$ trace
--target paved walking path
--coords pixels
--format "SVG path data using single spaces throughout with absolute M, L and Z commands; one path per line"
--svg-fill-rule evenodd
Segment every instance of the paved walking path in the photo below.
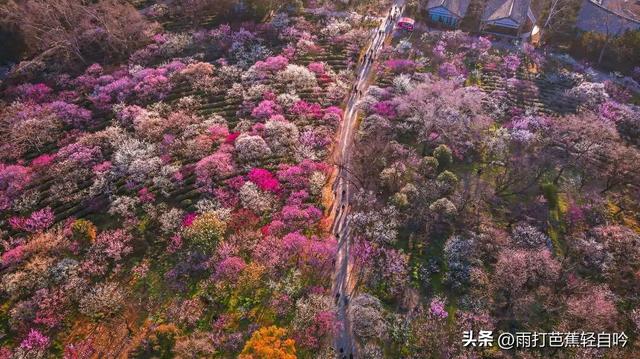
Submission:
M 335 348 L 337 357 L 341 359 L 349 359 L 356 358 L 357 349 L 354 342 L 349 314 L 349 303 L 354 287 L 353 279 L 351 278 L 352 268 L 350 261 L 350 232 L 348 216 L 352 197 L 355 191 L 354 179 L 349 167 L 353 137 L 357 124 L 357 105 L 362 96 L 366 93 L 368 86 L 368 80 L 371 76 L 371 69 L 387 37 L 391 35 L 397 22 L 404 9 L 404 0 L 396 0 L 391 10 L 378 28 L 372 30 L 372 38 L 364 52 L 365 56 L 358 69 L 355 84 L 348 99 L 340 132 L 338 147 L 333 161 L 339 166 L 336 180 L 334 184 L 334 192 L 333 219 L 332 232 L 338 240 L 338 251 L 336 257 L 335 271 L 333 279 L 332 292 L 336 301 L 338 319 L 340 326 L 335 338 Z

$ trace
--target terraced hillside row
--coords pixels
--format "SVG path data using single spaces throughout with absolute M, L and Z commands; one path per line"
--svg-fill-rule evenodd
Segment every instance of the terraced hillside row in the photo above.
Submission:
M 483 71 L 481 79 L 481 88 L 488 93 L 495 94 L 505 94 L 504 98 L 507 102 L 509 106 L 514 106 L 535 113 L 560 115 L 572 113 L 576 113 L 579 102 L 566 94 L 566 91 L 574 87 L 575 83 L 565 82 L 557 82 L 549 80 L 545 74 L 535 74 L 527 71 L 525 67 L 520 67 L 516 73 L 515 77 L 510 79 L 505 77 L 496 71 Z

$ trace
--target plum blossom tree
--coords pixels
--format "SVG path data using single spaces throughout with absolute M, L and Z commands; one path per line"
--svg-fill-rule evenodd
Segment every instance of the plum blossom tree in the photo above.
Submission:
M 474 238 L 466 238 L 463 236 L 457 235 L 451 237 L 445 242 L 444 255 L 446 261 L 447 269 L 445 277 L 445 282 L 450 285 L 454 290 L 464 290 L 465 287 L 471 279 L 471 273 L 475 243 Z
M 431 300 L 429 311 L 431 315 L 435 317 L 440 319 L 444 319 L 448 317 L 448 313 L 445 308 L 444 301 L 440 298 L 436 297 Z
M 350 217 L 355 229 L 366 238 L 375 242 L 382 244 L 393 244 L 397 239 L 399 222 L 397 218 L 398 216 L 397 210 L 393 207 L 385 207 L 381 209 L 376 209 L 370 206 L 368 211 L 362 212 L 351 212 Z
M 387 337 L 387 324 L 384 317 L 383 307 L 379 299 L 368 294 L 360 294 L 352 299 L 349 308 L 349 314 L 353 321 L 352 323 L 354 332 L 360 340 L 365 341 L 375 338 L 383 338 Z
M 533 251 L 525 250 L 517 250 L 505 249 L 499 254 L 495 269 L 495 276 L 499 279 L 495 282 L 500 292 L 503 293 L 508 301 L 515 301 L 522 300 L 530 288 L 536 288 L 540 286 L 546 286 L 550 285 L 552 281 L 559 278 L 560 265 L 552 256 L 549 250 L 545 249 L 541 249 Z
M 288 228 L 292 230 L 310 228 L 321 218 L 322 212 L 316 207 L 311 205 L 293 204 L 288 204 L 282 207 L 282 210 L 276 217 L 281 219 Z
M 42 151 L 46 145 L 53 144 L 61 138 L 64 123 L 52 109 L 44 106 L 32 103 L 28 103 L 14 102 L 14 103 L 0 110 L 0 132 L 7 135 L 9 140 L 0 145 L 2 154 L 0 158 L 14 160 L 19 158 L 31 151 Z
M 637 259 L 640 255 L 637 245 L 640 240 L 640 236 L 625 226 L 611 225 L 613 226 L 598 226 L 589 231 L 586 237 L 577 241 L 577 255 L 581 265 L 591 272 L 597 275 L 604 275 L 612 289 L 621 294 L 628 293 L 638 287 L 638 281 L 634 278 L 638 270 Z
M 0 210 L 5 210 L 9 208 L 14 200 L 20 195 L 23 189 L 29 182 L 32 177 L 28 168 L 20 165 L 5 165 L 4 163 L 0 163 Z
M 235 143 L 236 155 L 239 162 L 244 163 L 253 163 L 271 156 L 272 152 L 268 145 L 262 137 L 255 135 L 242 134 L 236 139 Z
M 34 355 L 37 357 L 39 352 L 43 351 L 48 347 L 50 343 L 50 339 L 39 331 L 35 329 L 31 329 L 28 334 L 26 338 L 20 343 L 20 349 L 24 350 L 26 355 Z
M 132 244 L 134 237 L 130 234 L 121 229 L 101 232 L 96 238 L 96 241 L 94 245 L 93 250 L 100 254 L 105 256 L 116 262 L 120 261 L 127 255 L 131 253 L 133 249 Z
M 205 62 L 195 62 L 187 65 L 181 70 L 176 75 L 177 78 L 183 78 L 190 83 L 197 89 L 207 90 L 211 88 L 211 83 L 215 83 L 217 82 L 214 76 L 215 72 L 215 68 L 212 64 Z
M 320 105 L 316 103 L 309 103 L 303 100 L 301 100 L 294 103 L 289 109 L 290 114 L 298 118 L 298 120 L 307 121 L 311 121 L 319 119 L 322 115 L 322 110 Z
M 35 232 L 42 231 L 46 229 L 52 225 L 54 221 L 54 214 L 50 207 L 46 207 L 40 210 L 34 211 L 28 218 L 22 217 L 13 217 L 9 219 L 9 223 L 13 229 L 20 230 L 28 232 Z
M 632 146 L 627 146 L 621 143 L 619 134 L 611 123 L 604 122 L 590 112 L 577 115 L 567 116 L 552 123 L 547 133 L 549 140 L 556 149 L 569 160 L 559 160 L 560 174 L 569 169 L 578 171 L 592 180 L 592 184 L 603 187 L 602 194 L 638 180 L 638 160 L 640 156 L 640 151 Z
M 265 72 L 273 74 L 286 69 L 289 64 L 289 60 L 287 57 L 280 55 L 266 58 L 264 61 L 258 61 L 253 65 L 258 71 Z
M 220 220 L 216 214 L 211 212 L 210 212 L 197 216 L 192 222 L 184 231 L 184 236 L 187 240 L 192 248 L 208 253 L 214 250 L 217 245 L 223 238 L 226 228 L 226 223 Z
M 373 283 L 383 284 L 383 292 L 385 297 L 389 298 L 401 298 L 404 291 L 408 285 L 409 277 L 408 269 L 409 265 L 409 256 L 401 251 L 388 248 L 382 248 L 377 251 L 377 259 L 373 261 L 377 263 L 377 268 L 371 268 L 371 272 L 378 274 L 369 280 Z
M 80 300 L 79 307 L 80 312 L 87 316 L 100 318 L 117 313 L 124 303 L 125 296 L 121 288 L 115 283 L 109 282 L 104 284 L 100 284 L 94 288 L 85 296 Z
M 516 71 L 519 67 L 521 63 L 521 59 L 516 55 L 514 54 L 510 54 L 503 57 L 503 59 L 502 68 L 505 73 L 506 74 L 510 75 L 514 75 Z
M 46 105 L 46 107 L 52 110 L 65 124 L 65 125 L 80 129 L 85 128 L 89 125 L 92 116 L 92 112 L 75 104 L 62 101 L 55 101 Z
M 297 92 L 300 92 L 307 89 L 314 89 L 317 85 L 317 81 L 315 75 L 311 71 L 304 67 L 297 65 L 289 64 L 286 69 L 278 73 L 276 77 L 277 81 L 288 88 Z
M 267 170 L 258 168 L 253 168 L 248 175 L 248 179 L 252 182 L 256 184 L 260 190 L 272 192 L 277 193 L 280 189 L 280 185 L 278 181 L 272 173 Z
M 305 298 L 301 298 L 296 301 L 296 310 L 292 325 L 294 332 L 294 337 L 299 345 L 311 349 L 318 350 L 333 332 L 336 329 L 335 316 L 333 305 L 329 297 L 317 294 L 312 294 Z
M 127 176 L 131 180 L 140 183 L 142 183 L 151 178 L 153 173 L 159 170 L 162 165 L 162 161 L 157 155 L 157 148 L 155 144 L 145 142 L 132 138 L 124 138 L 115 144 L 115 150 L 111 161 L 114 167 L 115 173 L 121 176 Z
M 577 86 L 567 90 L 567 96 L 574 99 L 578 101 L 585 107 L 589 109 L 596 109 L 598 105 L 606 101 L 609 97 L 605 89 L 605 85 L 601 83 L 583 82 Z
M 25 102 L 31 101 L 37 103 L 42 103 L 47 101 L 51 99 L 53 91 L 50 87 L 43 83 L 25 83 L 16 86 L 7 90 L 8 94 L 18 100 Z
M 475 146 L 483 130 L 488 124 L 483 114 L 481 103 L 484 95 L 473 87 L 458 87 L 454 82 L 441 80 L 434 82 L 428 80 L 417 85 L 415 89 L 407 94 L 396 97 L 393 101 L 397 116 L 402 119 L 398 126 L 402 129 L 411 131 L 426 141 L 434 138 L 452 148 L 454 152 L 461 154 Z
M 569 299 L 567 303 L 568 313 L 572 319 L 571 326 L 574 328 L 598 327 L 603 328 L 614 329 L 617 323 L 618 313 L 614 301 L 616 296 L 604 285 L 589 288 L 583 293 Z
M 271 211 L 273 210 L 275 203 L 275 199 L 272 194 L 261 191 L 255 183 L 251 182 L 247 182 L 240 188 L 239 195 L 240 201 L 243 207 L 260 214 Z
M 416 67 L 416 63 L 414 61 L 405 59 L 392 59 L 385 62 L 384 65 L 385 69 L 386 69 L 392 73 L 396 74 L 403 73 L 410 73 L 414 71 Z
M 262 39 L 255 36 L 255 34 L 243 28 L 232 34 L 232 44 L 228 51 L 230 58 L 235 61 L 235 64 L 241 68 L 245 69 L 249 67 L 257 61 L 264 59 L 272 55 L 271 50 L 264 45 Z
M 445 62 L 439 66 L 438 72 L 439 76 L 445 79 L 451 79 L 461 75 L 463 74 L 455 63 L 447 62 Z
M 296 125 L 277 116 L 276 117 L 272 117 L 265 123 L 264 136 L 267 143 L 275 155 L 280 156 L 291 156 L 295 151 L 298 143 L 299 133 Z
M 235 172 L 235 167 L 232 155 L 231 153 L 220 150 L 211 155 L 203 158 L 196 164 L 195 171 L 198 183 L 204 186 L 205 188 L 210 189 L 215 182 L 216 181 L 231 175 Z
M 271 100 L 264 100 L 257 105 L 253 110 L 251 114 L 255 118 L 259 120 L 265 120 L 272 117 L 277 114 L 281 113 L 282 110 L 279 105 L 275 102 Z
M 241 258 L 236 256 L 232 256 L 224 259 L 217 264 L 215 268 L 214 277 L 217 280 L 228 282 L 235 282 L 239 277 L 242 272 L 246 266 L 245 261 Z
M 397 76 L 393 79 L 393 83 L 394 89 L 398 94 L 405 94 L 409 92 L 409 90 L 413 88 L 413 86 L 411 82 L 411 78 L 407 75 L 406 74 L 402 74 Z
M 520 246 L 527 248 L 538 248 L 544 246 L 550 247 L 551 243 L 550 239 L 543 233 L 538 230 L 534 227 L 526 223 L 519 223 L 512 229 L 512 239 Z

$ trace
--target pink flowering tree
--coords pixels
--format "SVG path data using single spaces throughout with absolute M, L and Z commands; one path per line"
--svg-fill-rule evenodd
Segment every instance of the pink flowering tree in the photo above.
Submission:
M 448 317 L 448 313 L 446 310 L 444 301 L 440 298 L 437 297 L 432 299 L 430 305 L 429 309 L 429 313 L 436 318 L 441 319 L 445 319 Z
M 394 106 L 391 102 L 387 101 L 381 101 L 383 102 L 378 102 L 373 105 L 371 109 L 374 113 L 384 117 L 390 118 L 394 118 L 396 115 L 395 107 Z
M 320 279 L 329 274 L 332 268 L 332 263 L 335 253 L 337 244 L 335 240 L 331 238 L 319 238 L 315 237 L 309 238 L 297 232 L 286 234 L 278 243 L 277 248 L 292 267 L 301 269 L 305 274 L 311 278 Z
M 16 160 L 28 153 L 41 153 L 46 146 L 54 144 L 64 136 L 63 132 L 64 122 L 52 108 L 46 105 L 37 104 L 32 102 L 15 102 L 10 105 L 0 108 L 0 131 L 7 134 L 8 138 L 0 144 L 0 159 Z
M 322 117 L 322 109 L 320 105 L 316 103 L 309 103 L 303 100 L 299 100 L 288 110 L 290 114 L 300 119 L 309 121 L 318 119 Z
M 410 73 L 416 70 L 416 64 L 414 61 L 405 59 L 393 59 L 387 60 L 384 64 L 385 69 L 386 69 L 392 73 L 396 74 L 403 73 Z
M 42 352 L 47 349 L 50 343 L 50 339 L 46 336 L 36 329 L 31 329 L 26 337 L 24 338 L 19 347 L 24 350 L 28 353 L 31 352 L 35 353 Z
M 26 167 L 18 165 L 6 165 L 0 162 L 0 210 L 7 210 L 12 204 L 13 200 L 19 196 L 23 189 L 29 182 L 31 175 L 29 169 Z
M 234 162 L 231 153 L 224 151 L 218 151 L 213 154 L 202 159 L 195 165 L 195 171 L 198 183 L 207 189 L 211 189 L 212 185 L 218 180 L 233 174 L 235 170 Z
M 52 97 L 53 91 L 50 87 L 43 83 L 38 83 L 34 84 L 26 83 L 27 84 L 22 84 L 7 90 L 7 94 L 19 100 L 26 101 L 30 101 L 38 103 L 44 102 L 48 100 Z
M 438 74 L 443 78 L 447 79 L 454 78 L 462 74 L 458 67 L 455 63 L 449 62 L 443 62 L 445 63 L 441 64 L 438 70 Z
M 275 73 L 281 71 L 285 69 L 289 63 L 289 61 L 287 57 L 280 55 L 266 58 L 264 61 L 259 61 L 254 64 L 255 68 L 259 71 L 271 73 Z
M 9 219 L 9 223 L 13 229 L 20 230 L 32 233 L 42 231 L 46 229 L 52 225 L 54 221 L 54 214 L 52 210 L 48 207 L 39 210 L 34 212 L 28 217 L 13 217 Z
M 521 63 L 521 61 L 520 57 L 514 54 L 510 54 L 503 57 L 502 68 L 502 69 L 505 74 L 513 76 L 519 67 Z
M 215 280 L 227 282 L 232 283 L 236 281 L 246 266 L 245 261 L 241 258 L 236 256 L 232 256 L 224 259 L 216 264 L 213 277 Z
M 277 174 L 278 179 L 280 180 L 281 184 L 291 190 L 300 190 L 309 188 L 310 182 L 310 174 L 317 171 L 328 173 L 330 167 L 324 163 L 307 160 L 304 160 L 298 164 L 294 165 L 285 164 L 280 165 Z
M 102 248 L 104 254 L 116 261 L 118 261 L 131 252 L 133 248 L 131 246 L 133 239 L 131 235 L 122 230 L 117 230 L 113 231 L 101 232 L 96 239 L 96 245 Z
M 292 325 L 297 345 L 313 350 L 320 350 L 329 341 L 339 328 L 336 314 L 329 296 L 313 293 L 307 297 L 299 299 L 295 305 L 295 314 Z
M 77 128 L 84 128 L 89 125 L 92 115 L 91 111 L 74 104 L 63 101 L 55 101 L 46 105 L 49 108 L 67 125 Z
M 257 105 L 252 111 L 251 115 L 255 118 L 259 120 L 265 120 L 273 116 L 281 113 L 282 111 L 281 107 L 273 101 L 269 100 L 264 100 Z
M 267 191 L 277 193 L 280 189 L 280 184 L 278 180 L 272 173 L 267 170 L 259 168 L 254 168 L 250 170 L 248 175 L 248 179 L 252 182 L 256 184 L 262 191 Z

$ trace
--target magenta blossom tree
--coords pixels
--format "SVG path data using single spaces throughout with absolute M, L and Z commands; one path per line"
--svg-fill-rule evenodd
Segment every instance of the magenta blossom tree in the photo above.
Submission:
M 280 184 L 278 180 L 272 173 L 267 170 L 259 168 L 254 168 L 250 170 L 248 175 L 248 179 L 252 182 L 256 184 L 261 190 L 266 191 L 277 193 L 280 189 Z
M 54 221 L 54 214 L 52 210 L 48 207 L 39 210 L 34 212 L 28 217 L 13 217 L 9 219 L 9 223 L 13 229 L 20 230 L 32 233 L 42 231 L 46 229 L 52 225 Z

